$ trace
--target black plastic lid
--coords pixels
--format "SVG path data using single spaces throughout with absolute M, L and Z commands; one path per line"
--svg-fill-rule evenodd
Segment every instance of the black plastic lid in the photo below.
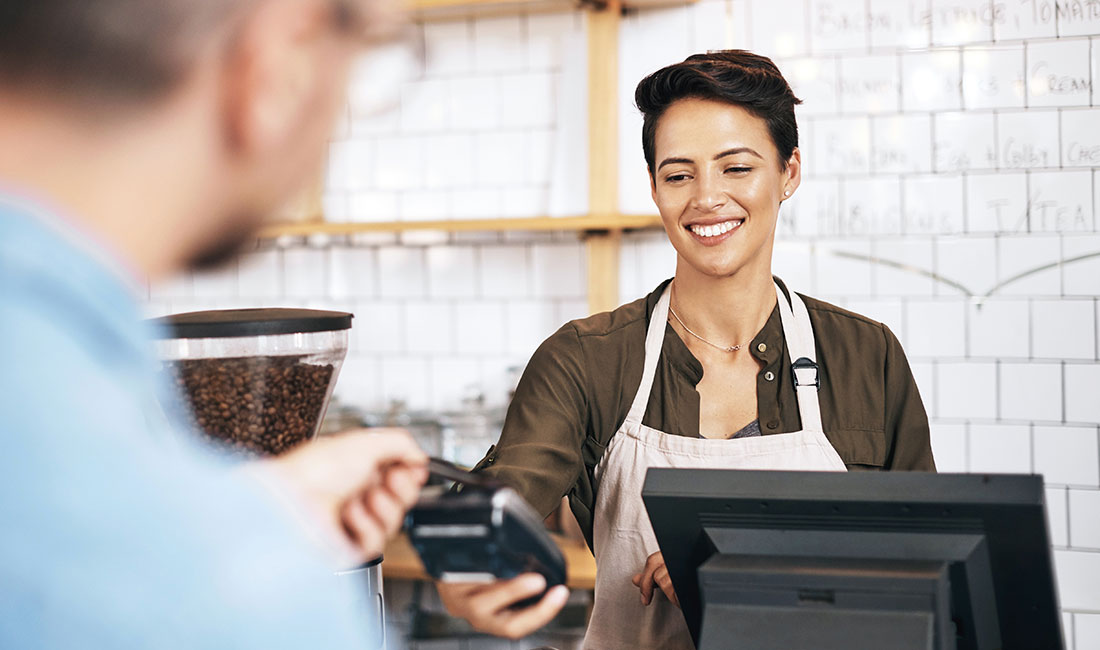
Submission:
M 160 337 L 170 339 L 250 337 L 254 336 L 333 331 L 350 329 L 353 315 L 345 312 L 283 308 L 265 308 L 200 311 L 165 316 L 150 321 L 160 327 Z

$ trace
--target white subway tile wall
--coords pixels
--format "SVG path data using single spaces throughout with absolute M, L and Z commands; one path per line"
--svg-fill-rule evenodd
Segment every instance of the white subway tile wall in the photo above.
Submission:
M 1052 488 L 1048 487 L 1045 491 L 1045 498 L 1051 539 L 1053 546 L 1067 546 L 1069 542 L 1068 531 L 1068 515 L 1067 490 L 1063 488 Z
M 805 103 L 798 110 L 804 165 L 803 185 L 783 207 L 772 268 L 796 289 L 884 321 L 902 341 L 931 419 L 934 451 L 941 471 L 1044 473 L 1069 647 L 1100 647 L 1100 377 L 1100 107 L 1094 85 L 1100 81 L 1100 14 L 1091 3 L 970 0 L 702 0 L 690 6 L 632 12 L 623 20 L 620 53 L 620 206 L 627 213 L 653 214 L 632 93 L 641 76 L 696 51 L 741 46 L 773 56 Z M 336 392 L 341 401 L 376 410 L 400 399 L 414 408 L 449 410 L 480 390 L 491 404 L 504 404 L 515 373 L 542 340 L 568 319 L 587 315 L 585 245 L 573 234 L 430 233 L 423 236 L 363 235 L 311 247 L 294 240 L 251 253 L 224 273 L 190 276 L 150 289 L 149 314 L 232 305 L 343 305 L 356 314 L 352 346 Z M 421 76 L 403 82 L 398 109 L 382 115 L 350 112 L 331 149 L 325 205 L 334 221 L 377 221 L 547 215 L 555 205 L 583 214 L 587 193 L 583 12 L 432 22 L 422 26 L 428 54 Z M 642 296 L 675 271 L 676 255 L 661 232 L 626 233 L 620 262 L 621 302 Z

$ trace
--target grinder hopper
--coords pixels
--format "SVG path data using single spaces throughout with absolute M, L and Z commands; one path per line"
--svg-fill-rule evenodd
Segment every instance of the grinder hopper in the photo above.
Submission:
M 332 392 L 347 349 L 352 314 L 341 312 L 278 308 L 201 311 L 167 316 L 153 321 L 161 327 L 158 351 L 166 369 L 189 406 L 196 428 L 217 444 L 251 456 L 276 455 L 315 437 Z

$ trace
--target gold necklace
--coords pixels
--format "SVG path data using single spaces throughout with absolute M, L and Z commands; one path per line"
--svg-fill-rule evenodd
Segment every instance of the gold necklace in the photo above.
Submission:
M 735 352 L 743 348 L 745 344 L 739 344 L 731 346 L 725 346 L 714 343 L 694 332 L 684 324 L 671 305 L 671 294 L 670 297 L 669 311 L 682 328 L 691 335 L 706 344 L 725 352 Z

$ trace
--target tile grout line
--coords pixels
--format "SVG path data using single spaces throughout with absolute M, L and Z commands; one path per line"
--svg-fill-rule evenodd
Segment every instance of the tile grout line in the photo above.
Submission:
M 1064 424 L 1067 420 L 1067 399 L 1066 366 L 1065 362 L 1060 363 L 1061 403 L 1061 419 Z
M 1071 503 L 1069 496 L 1069 490 L 1067 486 L 1063 491 L 1064 506 L 1066 514 L 1066 521 L 1064 533 L 1066 534 L 1067 546 L 1072 546 L 1072 534 L 1071 536 L 1072 528 L 1070 518 L 1072 516 Z
M 1062 125 L 1065 113 L 1063 107 L 1059 107 L 1057 110 L 1057 129 L 1058 159 L 1058 170 L 1065 170 L 1065 164 L 1063 144 L 1063 127 Z
M 1002 363 L 1000 359 L 994 360 L 994 385 L 995 411 L 996 415 L 995 420 L 999 422 L 1004 420 L 1002 409 L 1001 390 L 1001 375 Z
M 811 0 L 803 0 L 804 22 L 803 28 L 805 29 L 804 35 L 807 43 L 807 47 L 806 54 L 811 56 L 814 54 L 815 46 L 813 40 L 813 35 L 811 11 L 812 4 Z
M 1031 474 L 1035 474 L 1035 453 L 1036 449 L 1035 432 L 1035 424 L 1031 422 L 1028 426 L 1029 458 L 1029 470 Z M 1044 484 L 1045 482 L 1045 476 L 1044 478 Z
M 1025 110 L 1029 109 L 1031 86 L 1030 79 L 1028 73 L 1028 64 L 1029 42 L 1027 38 L 1022 41 L 1023 56 L 1024 62 L 1023 70 L 1024 90 L 1023 105 L 1022 109 Z
M 1034 315 L 1035 306 L 1033 297 L 1029 297 L 1025 299 L 1027 307 L 1028 346 L 1026 358 L 1028 362 L 1035 362 L 1035 338 Z
M 967 471 L 971 471 L 972 467 L 971 462 L 972 451 L 971 448 L 973 441 L 972 439 L 971 424 L 968 420 L 963 423 L 965 440 L 964 451 L 964 465 Z

